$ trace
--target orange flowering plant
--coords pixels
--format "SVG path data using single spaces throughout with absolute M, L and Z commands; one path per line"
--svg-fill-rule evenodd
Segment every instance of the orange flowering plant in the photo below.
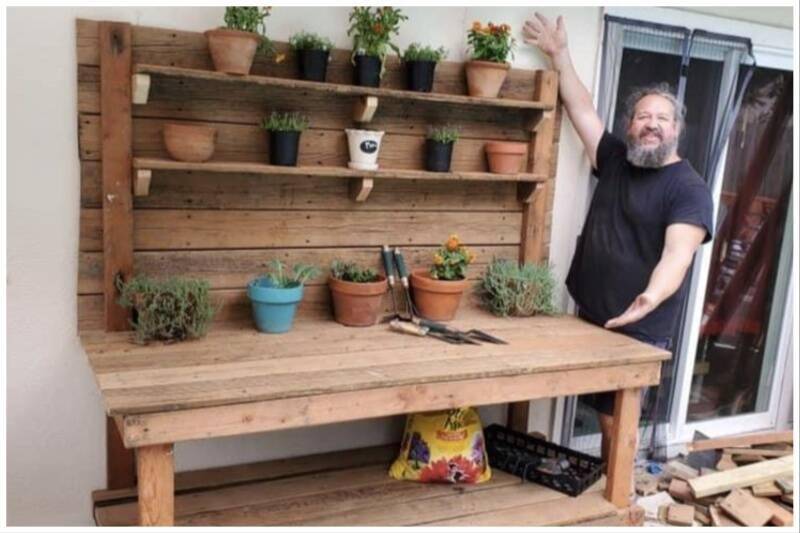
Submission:
M 486 61 L 502 63 L 507 61 L 508 56 L 513 57 L 513 51 L 516 41 L 511 35 L 511 27 L 507 24 L 496 25 L 490 22 L 487 26 L 483 26 L 479 21 L 475 21 L 468 33 L 468 43 L 472 51 L 472 59 Z
M 382 65 L 390 49 L 399 55 L 401 50 L 391 41 L 393 35 L 398 35 L 400 22 L 407 20 L 407 16 L 403 15 L 400 9 L 386 6 L 374 8 L 361 6 L 353 8 L 349 16 L 350 27 L 346 35 L 353 37 L 353 54 L 351 59 L 354 61 L 355 56 L 361 54 L 380 57 Z
M 467 266 L 475 260 L 476 255 L 461 243 L 457 235 L 452 234 L 444 244 L 434 255 L 434 263 L 431 268 L 430 272 L 432 278 L 442 280 L 461 280 L 466 278 L 466 274 Z

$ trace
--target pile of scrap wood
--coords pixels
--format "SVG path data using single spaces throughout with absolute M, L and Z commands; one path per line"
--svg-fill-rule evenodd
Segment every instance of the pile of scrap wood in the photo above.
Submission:
M 793 522 L 793 452 L 792 431 L 755 434 L 724 438 L 697 440 L 688 446 L 689 454 L 667 463 L 660 478 L 641 473 L 636 478 L 638 493 L 649 498 L 640 499 L 639 504 L 656 501 L 658 522 L 674 525 L 693 526 L 790 526 Z

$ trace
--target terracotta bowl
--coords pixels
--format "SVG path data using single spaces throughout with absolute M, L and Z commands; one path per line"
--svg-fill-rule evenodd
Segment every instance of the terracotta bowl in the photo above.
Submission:
M 421 269 L 413 271 L 410 277 L 410 282 L 413 292 L 415 305 L 420 314 L 425 318 L 438 321 L 448 321 L 454 319 L 459 306 L 463 292 L 470 286 L 467 279 L 450 281 L 433 279 L 427 269 Z
M 387 292 L 388 284 L 385 277 L 381 276 L 377 282 L 361 283 L 346 281 L 331 277 L 328 282 L 331 294 L 335 318 L 337 322 L 347 326 L 370 326 L 377 323 L 382 307 L 383 295 Z
M 512 174 L 521 172 L 526 158 L 528 147 L 528 143 L 497 141 L 490 141 L 485 144 L 485 148 L 490 172 L 505 174 Z
M 493 98 L 497 97 L 507 76 L 510 66 L 508 63 L 501 63 L 486 61 L 475 60 L 465 63 L 465 71 L 467 80 L 468 92 L 470 96 Z
M 197 125 L 175 124 L 168 123 L 163 126 L 164 143 L 168 153 L 174 160 L 189 162 L 201 162 L 209 160 L 212 156 L 215 148 L 216 128 L 208 126 Z
M 215 69 L 220 72 L 239 75 L 245 75 L 249 74 L 261 37 L 254 33 L 222 28 L 205 31 L 209 49 Z

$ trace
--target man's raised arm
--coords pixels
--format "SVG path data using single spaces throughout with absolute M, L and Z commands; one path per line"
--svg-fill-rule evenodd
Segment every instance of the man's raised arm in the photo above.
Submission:
M 567 44 L 567 36 L 562 17 L 558 17 L 555 24 L 539 13 L 535 13 L 535 17 L 525 22 L 523 32 L 526 43 L 538 46 L 551 59 L 554 69 L 559 72 L 559 91 L 562 102 L 573 125 L 581 139 L 593 167 L 597 168 L 596 156 L 598 145 L 604 131 L 604 127 L 594 106 L 591 95 L 579 78 L 572 63 Z

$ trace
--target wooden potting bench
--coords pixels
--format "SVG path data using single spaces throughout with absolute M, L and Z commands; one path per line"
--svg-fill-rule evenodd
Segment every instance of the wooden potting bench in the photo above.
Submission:
M 455 326 L 482 329 L 508 340 L 508 345 L 457 346 L 391 332 L 384 326 L 345 328 L 331 321 L 324 277 L 310 281 L 292 332 L 277 336 L 259 334 L 252 327 L 243 286 L 273 258 L 325 265 L 337 257 L 378 265 L 380 244 L 402 245 L 412 267 L 426 265 L 436 246 L 454 231 L 480 256 L 469 272 L 475 278 L 492 256 L 537 261 L 547 258 L 558 127 L 557 78 L 553 72 L 512 70 L 499 100 L 464 97 L 463 64 L 440 63 L 433 94 L 403 92 L 402 68 L 392 61 L 380 90 L 350 86 L 349 51 L 334 50 L 326 84 L 294 80 L 293 61 L 258 60 L 251 76 L 235 77 L 213 73 L 203 34 L 80 19 L 77 24 L 81 182 L 81 228 L 78 294 L 80 335 L 108 415 L 108 489 L 94 493 L 95 519 L 100 525 L 235 525 L 390 525 L 413 524 L 474 525 L 612 524 L 628 506 L 639 413 L 639 388 L 657 383 L 665 352 L 568 316 L 501 320 L 477 308 L 473 295 L 466 296 Z M 525 429 L 529 399 L 617 390 L 613 446 L 606 478 L 576 499 L 495 471 L 491 482 L 474 486 L 425 485 L 391 480 L 385 472 L 398 447 L 379 447 L 174 474 L 173 445 L 178 442 L 348 421 L 460 406 L 509 403 L 509 424 Z M 131 342 L 127 312 L 118 306 L 114 280 L 134 273 L 190 275 L 208 279 L 220 308 L 208 337 L 183 343 L 140 346 Z M 312 126 L 302 137 L 298 168 L 266 165 L 266 136 L 256 125 L 270 109 L 301 110 L 310 115 Z M 161 127 L 164 121 L 212 123 L 220 133 L 212 162 L 191 164 L 169 161 L 162 146 Z M 378 172 L 348 171 L 344 131 L 355 120 L 386 131 Z M 461 129 L 450 173 L 438 174 L 420 170 L 426 124 L 456 122 Z M 527 172 L 511 175 L 488 174 L 482 148 L 486 139 L 528 140 L 531 146 Z

